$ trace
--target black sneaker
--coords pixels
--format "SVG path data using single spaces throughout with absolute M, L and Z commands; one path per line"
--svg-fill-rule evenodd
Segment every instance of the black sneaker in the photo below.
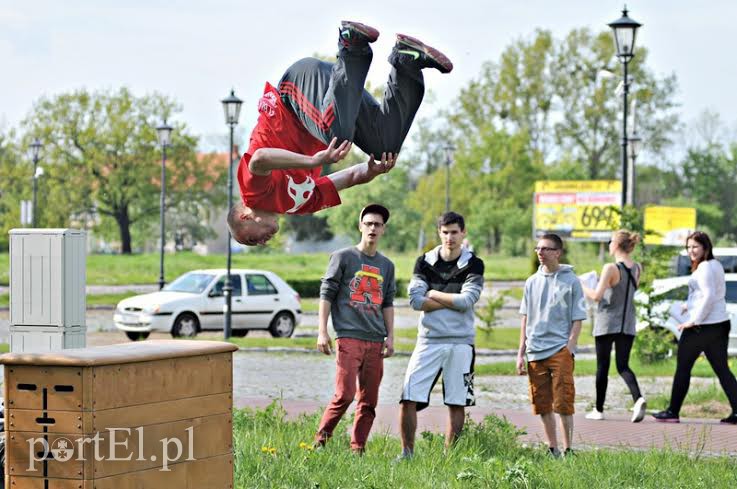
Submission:
M 436 49 L 429 46 L 417 39 L 407 35 L 397 33 L 395 49 L 398 54 L 404 54 L 409 56 L 418 61 L 423 68 L 428 67 L 437 69 L 442 73 L 449 73 L 453 70 L 453 65 L 449 58 Z
M 577 454 L 576 453 L 573 449 L 569 448 L 566 448 L 562 454 L 562 455 L 564 458 L 573 457 Z
M 548 450 L 549 456 L 553 457 L 554 458 L 561 458 L 562 454 L 561 453 L 557 447 L 550 447 L 549 445 Z
M 379 36 L 379 31 L 374 28 L 358 22 L 348 21 L 342 21 L 339 31 L 339 39 L 341 44 L 346 47 L 357 46 L 364 46 L 377 40 Z
M 725 418 L 720 420 L 720 423 L 725 424 L 737 425 L 737 412 L 734 412 Z
M 653 414 L 654 419 L 659 422 L 676 423 L 680 422 L 678 414 L 673 413 L 670 409 L 666 409 L 666 410 Z

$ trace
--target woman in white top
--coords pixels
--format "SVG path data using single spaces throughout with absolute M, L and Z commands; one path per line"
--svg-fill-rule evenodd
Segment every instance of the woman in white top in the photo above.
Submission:
M 670 405 L 667 409 L 653 415 L 658 422 L 679 422 L 679 413 L 689 388 L 692 366 L 703 351 L 717 376 L 731 405 L 732 413 L 720 422 L 737 425 L 737 380 L 728 365 L 727 351 L 730 323 L 725 300 L 726 287 L 723 267 L 713 256 L 711 241 L 706 233 L 696 231 L 688 236 L 686 249 L 692 264 L 692 274 L 689 280 L 689 293 L 687 303 L 684 307 L 684 312 L 688 311 L 688 320 L 678 326 L 682 333 L 678 344 L 677 365 L 673 383 Z

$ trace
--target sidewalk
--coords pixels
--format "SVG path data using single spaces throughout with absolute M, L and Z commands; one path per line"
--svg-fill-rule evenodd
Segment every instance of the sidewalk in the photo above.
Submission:
M 649 415 L 640 423 L 631 423 L 628 417 L 621 415 L 602 421 L 587 420 L 582 413 L 575 415 L 574 448 L 592 448 L 597 447 L 642 449 L 665 448 L 716 455 L 723 454 L 737 454 L 737 426 L 721 425 L 716 420 L 682 419 L 680 424 L 660 423 L 654 421 Z M 504 417 L 527 433 L 520 438 L 525 443 L 538 443 L 543 441 L 542 426 L 537 416 L 516 410 L 492 410 L 480 406 L 467 409 L 473 419 L 480 422 L 488 413 Z M 417 434 L 423 431 L 444 432 L 447 415 L 446 406 L 430 406 L 418 414 Z M 399 405 L 381 404 L 377 408 L 373 433 L 387 432 L 399 436 L 398 413 Z M 296 418 L 299 414 L 321 411 L 324 405 L 316 402 L 282 400 L 289 419 Z M 269 398 L 235 398 L 235 407 L 264 408 L 272 402 Z

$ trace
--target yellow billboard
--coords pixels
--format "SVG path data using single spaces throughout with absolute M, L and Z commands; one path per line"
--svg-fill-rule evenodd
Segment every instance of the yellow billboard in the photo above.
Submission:
M 610 239 L 612 229 L 617 228 L 619 221 L 619 216 L 611 207 L 621 207 L 621 182 L 616 180 L 571 180 L 569 181 L 539 181 L 535 183 L 535 191 L 533 201 L 533 225 L 535 238 L 547 232 L 554 232 L 564 238 L 575 241 L 606 241 Z
M 657 206 L 652 206 L 645 209 L 644 224 L 646 231 L 644 242 L 650 245 L 661 245 L 684 246 L 687 236 L 696 229 L 696 208 L 690 208 Z

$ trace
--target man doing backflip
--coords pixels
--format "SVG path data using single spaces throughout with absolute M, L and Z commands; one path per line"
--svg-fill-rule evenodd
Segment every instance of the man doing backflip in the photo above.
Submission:
M 264 244 L 278 231 L 278 214 L 308 214 L 340 204 L 339 191 L 371 180 L 392 169 L 424 94 L 423 68 L 435 68 L 444 73 L 450 72 L 453 66 L 449 59 L 437 50 L 410 36 L 399 34 L 389 59 L 392 67 L 382 101 L 378 102 L 363 88 L 373 54 L 370 45 L 380 35 L 376 29 L 357 22 L 343 21 L 339 33 L 339 48 L 336 63 L 330 63 L 311 58 L 300 59 L 284 73 L 277 89 L 267 83 L 259 105 L 259 119 L 251 135 L 248 151 L 241 158 L 237 174 L 242 200 L 229 210 L 228 223 L 232 235 L 238 242 L 249 245 Z M 320 176 L 322 165 L 339 162 L 347 155 L 353 143 L 369 156 L 368 161 L 325 176 Z

